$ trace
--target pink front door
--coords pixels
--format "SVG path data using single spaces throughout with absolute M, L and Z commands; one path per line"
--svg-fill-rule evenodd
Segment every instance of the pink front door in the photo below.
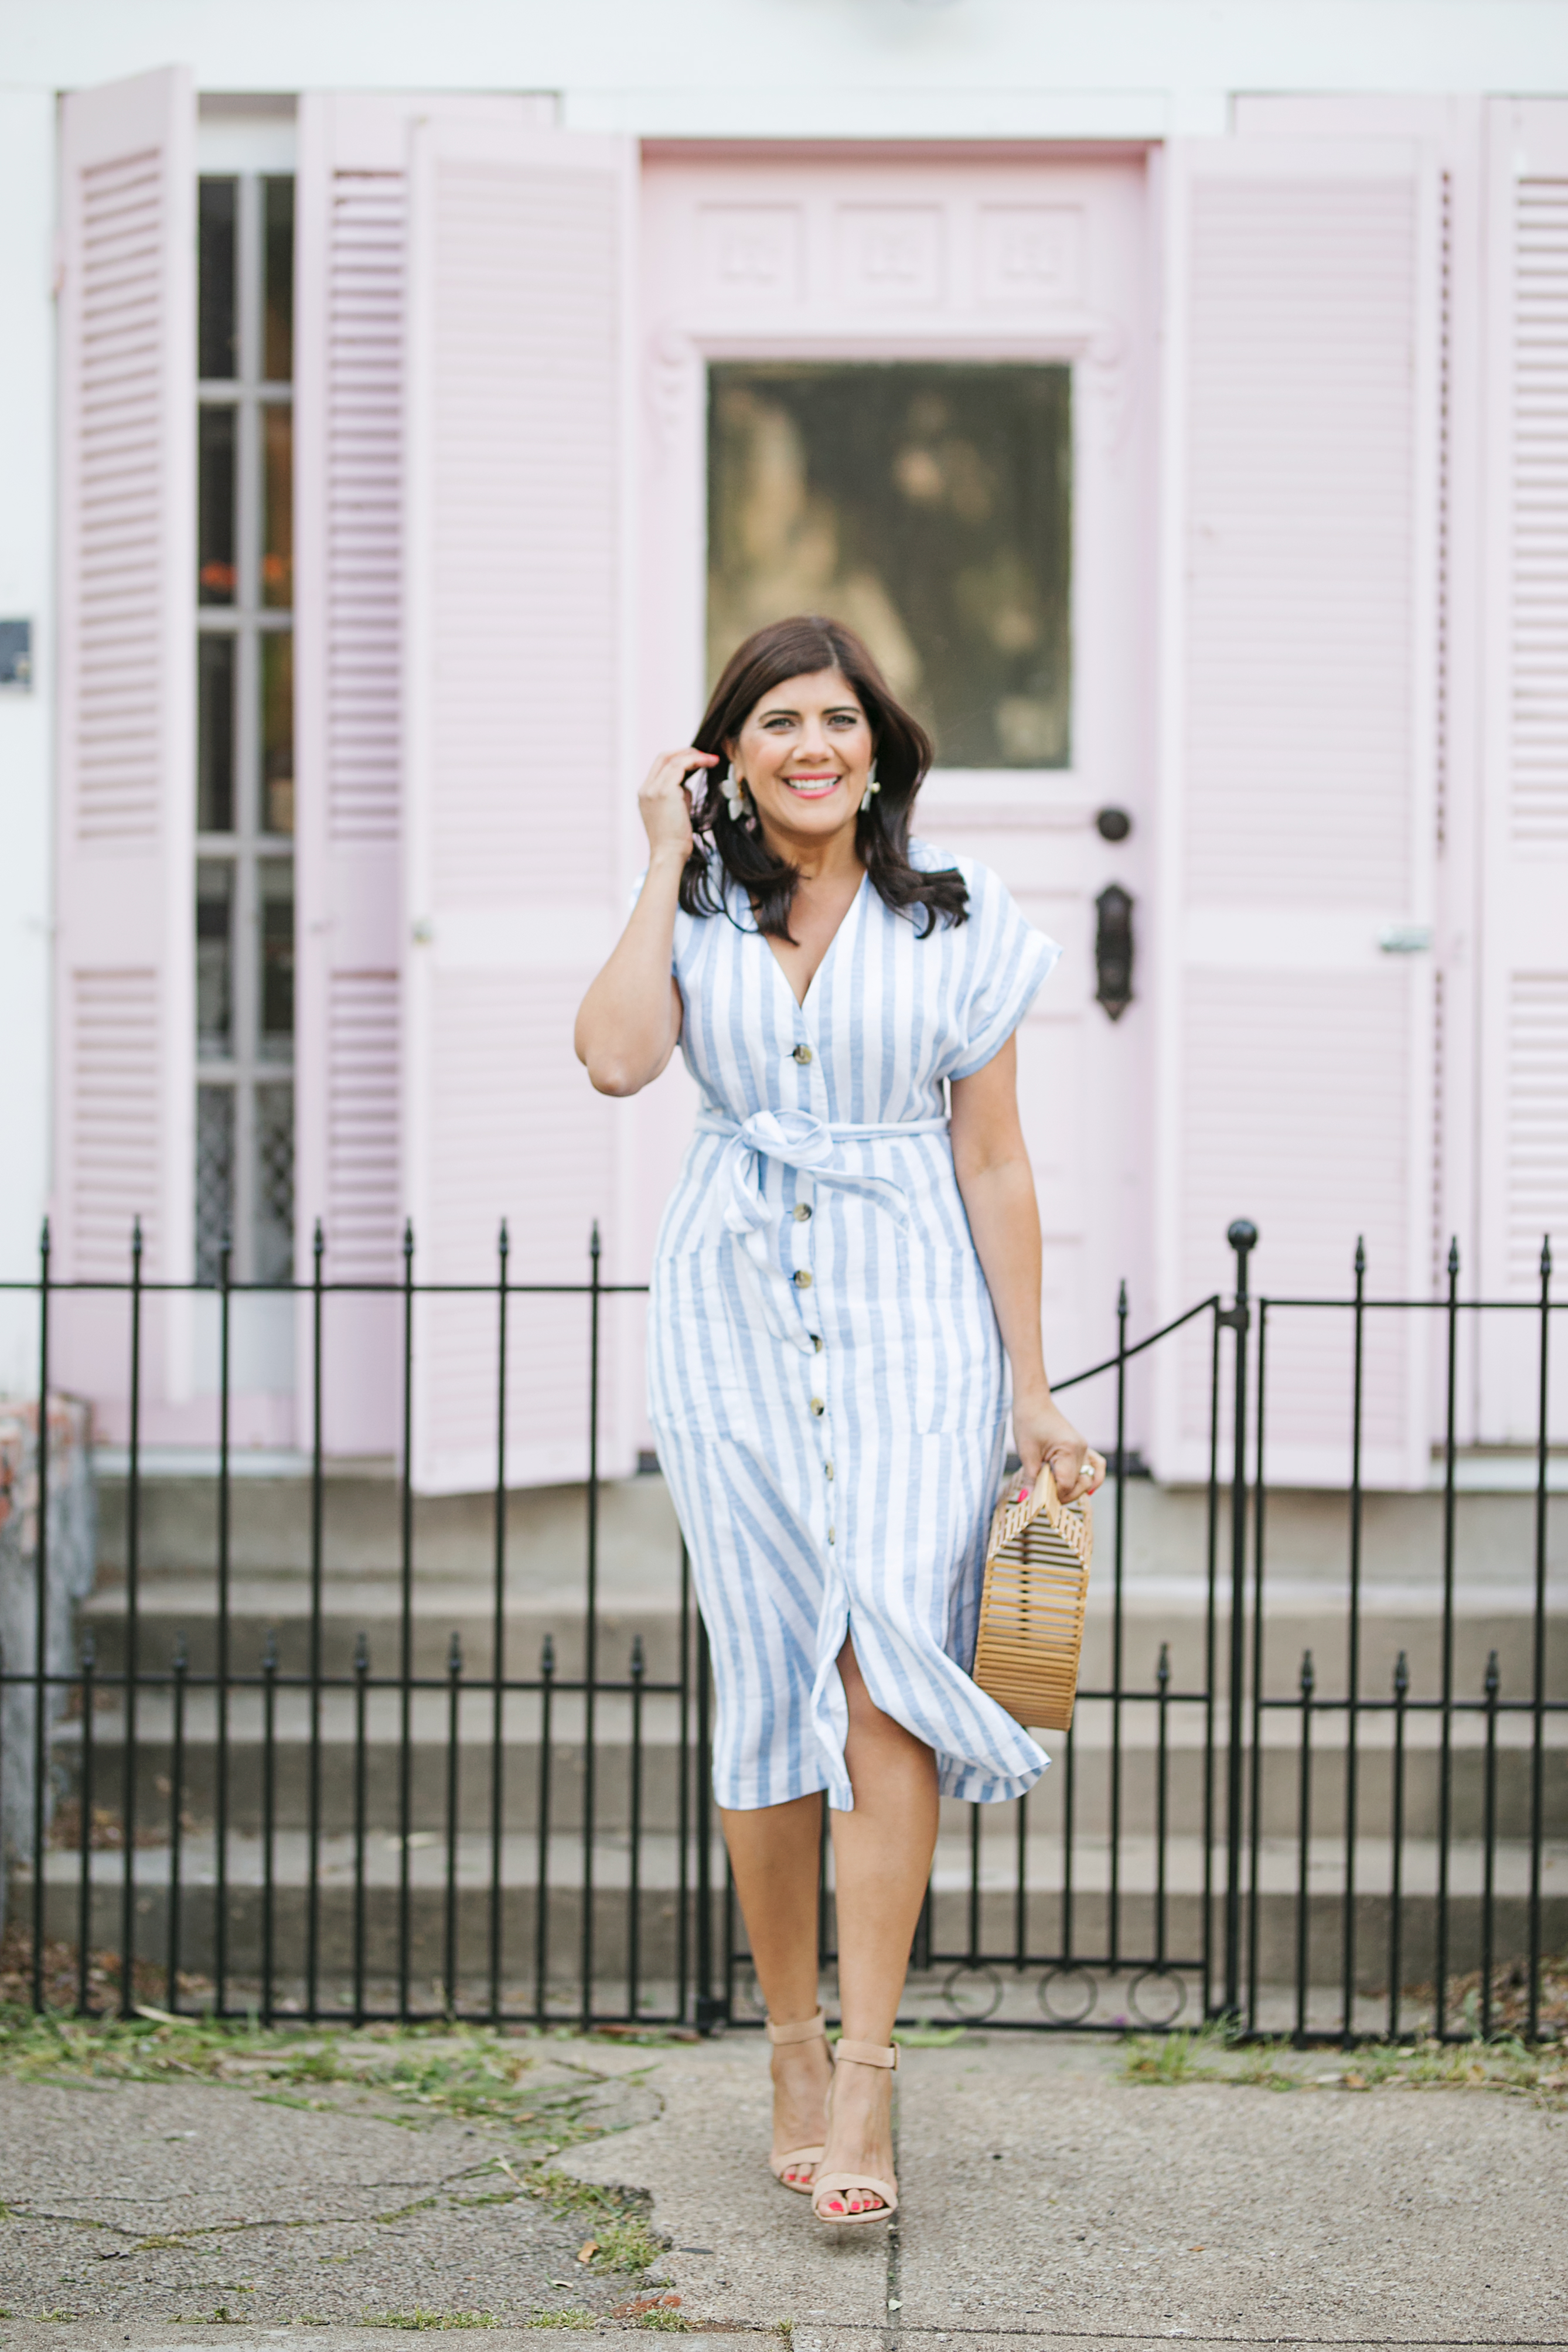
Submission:
M 1111 884 L 1131 895 L 1133 940 L 1146 938 L 1152 645 L 1146 180 L 1141 154 L 1079 160 L 1022 148 L 968 158 L 931 151 L 780 150 L 715 159 L 672 148 L 646 157 L 643 180 L 642 754 L 689 739 L 716 666 L 745 629 L 779 610 L 829 609 L 860 628 L 938 736 L 938 764 L 920 803 L 919 833 L 1000 871 L 1031 920 L 1067 950 L 1020 1036 L 1021 1095 L 1046 1232 L 1047 1355 L 1058 1375 L 1106 1352 L 1120 1276 L 1147 1317 L 1147 1012 L 1136 967 L 1131 1005 L 1115 1020 L 1096 1001 L 1096 898 Z M 690 1119 L 690 1087 L 677 1070 L 647 1098 L 637 1216 L 643 1258 Z

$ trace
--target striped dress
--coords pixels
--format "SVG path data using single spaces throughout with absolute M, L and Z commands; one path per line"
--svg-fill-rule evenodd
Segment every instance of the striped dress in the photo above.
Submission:
M 864 881 L 802 1003 L 733 887 L 723 916 L 677 919 L 673 966 L 684 1005 L 682 1052 L 701 1092 L 700 1118 L 657 1241 L 649 1317 L 650 1406 L 662 1465 L 686 1536 L 712 1655 L 717 1700 L 713 1789 L 721 1806 L 755 1809 L 826 1789 L 834 1807 L 853 1807 L 844 1756 L 847 1707 L 836 1662 L 847 1631 L 872 1700 L 935 1751 L 942 1792 L 979 1801 L 1014 1798 L 1036 1781 L 1048 1761 L 1027 1733 L 970 1680 L 986 1531 L 1005 1459 L 1007 1378 L 997 1325 L 954 1175 L 943 1082 L 977 1073 L 1011 1035 L 1060 951 L 1026 922 L 992 871 L 916 843 L 910 856 L 924 870 L 957 866 L 970 890 L 968 920 L 922 936 Z

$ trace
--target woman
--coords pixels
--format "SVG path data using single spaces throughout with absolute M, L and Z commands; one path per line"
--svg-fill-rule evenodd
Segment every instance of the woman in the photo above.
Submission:
M 1041 1356 L 1039 1219 L 1016 1108 L 1015 1030 L 1058 951 L 1025 923 L 994 875 L 910 839 L 910 813 L 932 751 L 854 633 L 831 621 L 799 617 L 762 629 L 737 650 L 692 744 L 657 760 L 639 795 L 650 859 L 625 933 L 579 1012 L 576 1049 L 599 1091 L 630 1096 L 658 1076 L 679 1043 L 702 1093 L 698 1126 L 658 1239 L 650 1302 L 650 1402 L 661 1461 L 689 1546 L 717 1681 L 714 1784 L 773 2048 L 774 2174 L 829 2222 L 869 2222 L 892 2213 L 891 2035 L 934 1850 L 940 1795 L 1002 1801 L 1027 1790 L 1048 1761 L 1022 1727 L 969 1680 L 987 1525 L 1004 1466 L 1007 1360 L 1024 1485 L 1048 1461 L 1064 1499 L 1093 1491 L 1105 1467 L 1052 1402 Z M 832 2065 L 817 2000 L 816 1926 L 821 1791 L 832 1809 L 842 2033 Z

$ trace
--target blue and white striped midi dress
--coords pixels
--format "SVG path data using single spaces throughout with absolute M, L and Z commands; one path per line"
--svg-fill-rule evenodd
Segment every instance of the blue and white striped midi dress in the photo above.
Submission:
M 1008 1382 L 997 1324 L 955 1179 L 943 1083 L 982 1069 L 1012 1034 L 1060 951 L 1025 921 L 996 875 L 916 843 L 910 856 L 924 870 L 957 866 L 970 890 L 968 920 L 920 936 L 927 914 L 895 914 L 866 880 L 801 1003 L 734 887 L 721 916 L 677 919 L 673 963 L 684 1006 L 682 1051 L 702 1095 L 699 1121 L 657 1241 L 649 1317 L 650 1406 L 662 1465 L 686 1536 L 712 1654 L 716 1696 L 714 1794 L 727 1808 L 760 1808 L 826 1788 L 834 1807 L 853 1806 L 844 1752 L 848 1715 L 836 1661 L 848 1630 L 873 1702 L 935 1750 L 942 1792 L 980 1801 L 1014 1798 L 1036 1781 L 1048 1760 L 1024 1729 L 970 1680 L 988 1520 L 1004 1465 Z

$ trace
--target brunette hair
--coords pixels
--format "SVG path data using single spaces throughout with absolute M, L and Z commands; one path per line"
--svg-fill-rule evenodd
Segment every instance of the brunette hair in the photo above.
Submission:
M 880 790 L 864 800 L 857 818 L 857 845 L 869 878 L 885 904 L 898 913 L 924 909 L 920 936 L 929 936 L 940 920 L 957 925 L 967 918 L 968 890 L 956 868 L 922 873 L 909 859 L 910 821 L 913 802 L 933 758 L 933 744 L 922 726 L 898 704 L 868 648 L 855 632 L 830 618 L 808 615 L 783 619 L 758 630 L 734 651 L 718 682 L 693 744 L 723 759 L 725 741 L 734 740 L 759 700 L 786 679 L 836 667 L 853 686 L 871 727 Z M 689 915 L 705 917 L 724 911 L 708 842 L 728 876 L 748 894 L 759 931 L 789 940 L 789 911 L 799 877 L 795 866 L 772 855 L 760 833 L 730 817 L 725 795 L 710 776 L 708 792 L 692 822 L 698 842 L 680 879 L 679 904 Z

